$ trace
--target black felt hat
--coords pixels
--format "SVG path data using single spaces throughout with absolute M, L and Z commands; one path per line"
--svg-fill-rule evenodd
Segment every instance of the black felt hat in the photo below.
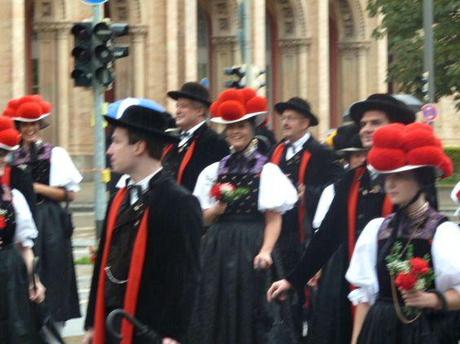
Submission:
M 407 105 L 388 94 L 379 94 L 371 94 L 366 100 L 354 103 L 350 108 L 349 113 L 350 113 L 350 117 L 354 122 L 359 124 L 365 112 L 373 110 L 378 110 L 384 112 L 388 117 L 391 122 L 396 122 L 404 124 L 409 124 L 414 122 L 416 118 L 415 113 Z
M 198 101 L 204 104 L 208 107 L 211 105 L 210 97 L 208 89 L 199 83 L 195 82 L 188 82 L 183 84 L 180 90 L 174 91 L 170 91 L 166 94 L 172 99 L 176 100 L 180 98 L 185 98 L 193 100 Z
M 336 151 L 340 153 L 358 151 L 365 150 L 362 145 L 359 135 L 359 126 L 354 123 L 348 123 L 350 124 L 345 124 L 339 127 L 336 132 L 335 136 L 333 138 L 333 146 Z
M 299 97 L 293 97 L 286 102 L 281 102 L 277 103 L 274 107 L 277 112 L 281 115 L 285 110 L 291 109 L 297 111 L 306 117 L 310 119 L 310 126 L 315 126 L 319 123 L 316 115 L 312 113 L 310 104 L 305 100 Z
M 158 138 L 167 143 L 175 143 L 179 141 L 178 137 L 165 132 L 168 127 L 170 115 L 166 112 L 161 112 L 139 105 L 129 105 L 118 118 L 106 115 L 104 117 L 107 121 L 110 124 L 117 127 L 121 127 L 138 132 L 146 134 L 150 136 Z

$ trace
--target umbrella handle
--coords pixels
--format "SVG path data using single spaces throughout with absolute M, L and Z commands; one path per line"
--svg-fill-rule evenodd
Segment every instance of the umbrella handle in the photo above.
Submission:
M 156 332 L 122 309 L 114 309 L 107 317 L 106 322 L 106 326 L 109 333 L 118 340 L 122 340 L 122 336 L 121 333 L 117 332 L 114 325 L 116 317 L 124 317 L 130 322 L 131 322 L 138 331 L 138 336 L 150 339 L 154 343 L 161 343 L 161 338 Z

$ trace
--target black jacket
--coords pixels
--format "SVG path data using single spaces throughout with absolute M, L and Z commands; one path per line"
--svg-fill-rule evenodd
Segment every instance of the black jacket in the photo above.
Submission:
M 205 123 L 194 132 L 192 137 L 187 144 L 187 147 L 180 153 L 177 144 L 164 157 L 162 163 L 166 172 L 175 179 L 177 178 L 178 170 L 181 162 L 184 157 L 186 151 L 190 146 L 192 141 L 196 141 L 196 148 L 192 157 L 185 171 L 181 185 L 193 192 L 197 179 L 202 170 L 213 163 L 219 161 L 229 153 L 228 145 L 223 137 L 210 128 Z
M 170 337 L 181 341 L 188 326 L 194 302 L 199 275 L 199 247 L 202 222 L 201 208 L 196 198 L 183 188 L 179 186 L 163 172 L 159 172 L 150 182 L 150 189 L 146 197 L 146 207 L 150 208 L 147 248 L 147 252 L 141 284 L 136 317 L 151 328 L 164 337 Z M 85 325 L 86 329 L 93 327 L 95 323 L 95 315 L 97 288 L 102 255 L 105 243 L 106 226 L 104 226 L 93 275 Z M 138 340 L 134 343 L 143 343 Z
M 343 169 L 335 160 L 333 152 L 327 147 L 319 142 L 311 136 L 305 143 L 302 151 L 308 150 L 311 154 L 311 157 L 307 169 L 303 183 L 305 186 L 305 192 L 304 196 L 307 207 L 307 217 L 312 221 L 319 199 L 324 188 L 329 185 L 335 182 L 343 176 Z M 280 162 L 279 166 L 284 173 L 283 169 L 287 150 L 285 150 Z
M 33 216 L 35 219 L 36 197 L 33 187 L 33 182 L 31 174 L 25 170 L 15 166 L 11 166 L 11 188 L 14 188 L 21 192 L 25 198 L 27 202 Z

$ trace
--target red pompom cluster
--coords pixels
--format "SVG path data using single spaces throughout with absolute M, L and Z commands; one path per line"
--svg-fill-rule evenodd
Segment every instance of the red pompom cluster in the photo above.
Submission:
M 28 95 L 20 98 L 11 100 L 9 101 L 6 109 L 4 110 L 3 115 L 14 119 L 15 120 L 31 121 L 38 120 L 50 114 L 52 109 L 52 105 L 44 100 L 41 96 L 37 95 Z
M 444 177 L 450 176 L 453 171 L 453 166 L 451 160 L 444 152 L 441 141 L 435 135 L 431 126 L 423 123 L 413 123 L 406 126 L 398 123 L 393 123 L 378 129 L 375 133 L 373 139 L 373 147 L 370 151 L 368 157 L 369 164 L 378 171 L 383 172 L 389 172 L 407 166 L 430 166 L 439 168 L 443 173 Z
M 211 117 L 220 117 L 226 121 L 236 121 L 244 116 L 251 117 L 256 114 L 264 113 L 268 111 L 268 102 L 266 97 L 258 96 L 255 90 L 251 88 L 244 88 L 242 89 L 229 89 L 222 92 L 216 101 L 212 103 L 210 109 Z

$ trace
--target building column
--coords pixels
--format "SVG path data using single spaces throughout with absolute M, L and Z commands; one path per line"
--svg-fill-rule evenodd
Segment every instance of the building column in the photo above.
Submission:
M 11 1 L 11 43 L 11 82 L 12 80 L 11 89 L 11 97 L 14 98 L 19 97 L 24 95 L 26 91 L 26 79 L 25 75 L 26 67 L 25 44 L 24 46 L 25 32 L 25 0 L 18 0 L 16 1 Z
M 139 26 L 131 26 L 130 30 L 132 46 L 132 59 L 133 63 L 132 70 L 132 80 L 134 87 L 134 97 L 144 97 L 145 91 L 145 39 L 148 30 L 146 26 L 137 25 Z
M 166 3 L 166 50 L 167 54 L 166 69 L 166 81 L 167 91 L 179 89 L 178 78 L 179 73 L 178 62 L 178 57 L 179 49 L 178 45 L 179 23 L 179 11 L 178 0 L 168 0 Z M 167 109 L 171 112 L 173 112 L 175 102 L 167 96 Z
M 309 47 L 311 43 L 311 39 L 303 39 L 299 40 L 298 53 L 298 64 L 299 86 L 299 96 L 307 99 L 311 96 L 308 94 L 309 72 L 308 68 L 309 54 Z
M 184 4 L 183 4 L 185 12 L 184 17 L 184 45 L 185 43 L 184 52 L 184 56 L 186 56 L 185 71 L 185 81 L 197 81 L 198 73 L 198 35 L 197 31 L 198 29 L 197 16 L 198 18 L 197 9 L 197 1 L 184 0 Z
M 69 40 L 71 36 L 69 33 L 73 23 L 61 22 L 63 23 L 56 23 L 55 26 L 57 33 L 57 48 L 56 52 L 57 62 L 57 77 L 58 87 L 55 92 L 59 93 L 55 95 L 56 108 L 59 115 L 59 119 L 57 122 L 57 141 L 56 143 L 68 150 L 69 148 L 70 125 L 69 110 L 69 92 L 70 72 L 69 68 L 70 62 L 70 57 Z
M 318 87 L 318 93 L 316 106 L 319 119 L 318 133 L 319 137 L 325 137 L 330 126 L 330 77 L 329 46 L 329 1 L 321 1 L 317 1 L 318 10 L 317 17 L 317 29 L 318 55 L 317 59 L 318 63 L 317 73 Z
M 251 28 L 253 33 L 252 37 L 253 45 L 253 55 L 252 60 L 254 65 L 258 67 L 258 69 L 265 71 L 266 67 L 266 4 L 266 0 L 253 0 L 253 6 L 252 13 L 253 15 Z M 266 91 L 266 87 L 263 87 L 257 92 L 262 95 L 265 95 Z
M 366 42 L 361 42 L 357 44 L 358 63 L 359 77 L 359 96 L 361 100 L 367 98 L 369 92 L 368 87 L 368 55 L 370 43 Z
M 212 48 L 216 52 L 214 53 L 215 59 L 210 62 L 214 64 L 212 69 L 216 74 L 213 80 L 216 80 L 216 92 L 218 93 L 224 89 L 224 84 L 228 77 L 224 75 L 224 68 L 229 67 L 235 64 L 239 64 L 238 51 L 238 44 L 237 40 L 235 36 L 223 36 L 219 37 L 212 37 Z

